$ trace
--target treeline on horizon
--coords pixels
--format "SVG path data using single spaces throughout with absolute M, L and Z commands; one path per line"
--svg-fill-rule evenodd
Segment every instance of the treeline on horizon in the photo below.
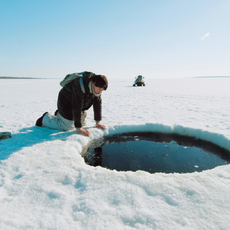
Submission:
M 0 76 L 0 79 L 42 79 L 44 78 L 40 78 L 28 77 L 12 77 L 4 76 Z
M 230 78 L 230 76 L 198 76 L 196 77 L 192 77 L 195 78 Z

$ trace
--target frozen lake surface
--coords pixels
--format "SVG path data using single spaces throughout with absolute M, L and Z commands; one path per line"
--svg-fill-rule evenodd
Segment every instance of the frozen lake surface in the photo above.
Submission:
M 209 141 L 230 151 L 230 93 L 229 88 L 230 78 L 190 79 L 155 79 L 149 80 L 146 75 L 146 87 L 132 87 L 133 80 L 109 80 L 109 89 L 102 94 L 103 104 L 103 118 L 102 122 L 107 128 L 103 131 L 95 128 L 92 109 L 88 110 L 87 127 L 90 132 L 90 137 L 81 136 L 74 131 L 64 132 L 34 126 L 36 119 L 46 111 L 55 112 L 60 79 L 28 80 L 23 79 L 13 80 L 0 79 L 0 132 L 11 131 L 12 138 L 0 141 L 0 229 L 127 229 L 229 229 L 230 183 L 230 165 L 224 165 L 200 172 L 186 173 L 149 173 L 141 170 L 135 171 L 120 171 L 107 169 L 99 166 L 95 167 L 86 164 L 81 154 L 84 149 L 88 147 L 90 142 L 107 136 L 133 132 L 153 132 L 174 133 Z

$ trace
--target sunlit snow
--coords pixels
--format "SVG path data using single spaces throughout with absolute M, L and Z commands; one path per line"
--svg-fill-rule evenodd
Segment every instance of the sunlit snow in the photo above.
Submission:
M 90 141 L 109 135 L 142 131 L 174 133 L 195 137 L 212 142 L 230 151 L 230 78 L 150 79 L 145 75 L 146 87 L 132 87 L 133 80 L 109 80 L 109 89 L 102 94 L 103 104 L 103 118 L 102 123 L 107 126 L 106 130 L 98 130 L 94 125 L 92 108 L 88 111 L 87 126 L 91 134 L 89 138 L 78 134 L 74 131 L 64 132 L 34 126 L 36 119 L 48 110 L 51 114 L 55 111 L 60 79 L 22 80 L 0 80 L 0 132 L 11 131 L 12 138 L 0 141 L 0 229 L 127 229 L 229 229 L 230 201 L 230 165 L 220 166 L 210 170 L 184 174 L 174 173 L 170 174 L 158 173 L 152 174 L 143 171 L 131 172 L 120 172 L 100 167 L 94 167 L 87 165 L 81 155 L 82 149 L 86 147 Z

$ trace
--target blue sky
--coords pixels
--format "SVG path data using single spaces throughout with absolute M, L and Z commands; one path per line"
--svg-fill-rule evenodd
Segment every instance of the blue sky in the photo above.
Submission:
M 224 0 L 61 0 L 0 0 L 0 76 L 36 77 L 63 78 L 67 73 L 90 71 L 100 74 L 105 74 L 108 78 L 129 79 L 141 74 L 146 78 L 168 78 L 206 76 L 230 76 L 230 0 Z

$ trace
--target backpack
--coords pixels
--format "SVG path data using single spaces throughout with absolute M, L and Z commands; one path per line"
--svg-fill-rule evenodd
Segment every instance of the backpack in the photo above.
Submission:
M 66 76 L 60 83 L 61 86 L 63 87 L 74 80 L 78 78 L 79 78 L 80 86 L 83 93 L 85 93 L 85 90 L 83 82 L 83 73 L 85 72 L 80 72 L 82 73 L 75 73 L 66 75 Z

